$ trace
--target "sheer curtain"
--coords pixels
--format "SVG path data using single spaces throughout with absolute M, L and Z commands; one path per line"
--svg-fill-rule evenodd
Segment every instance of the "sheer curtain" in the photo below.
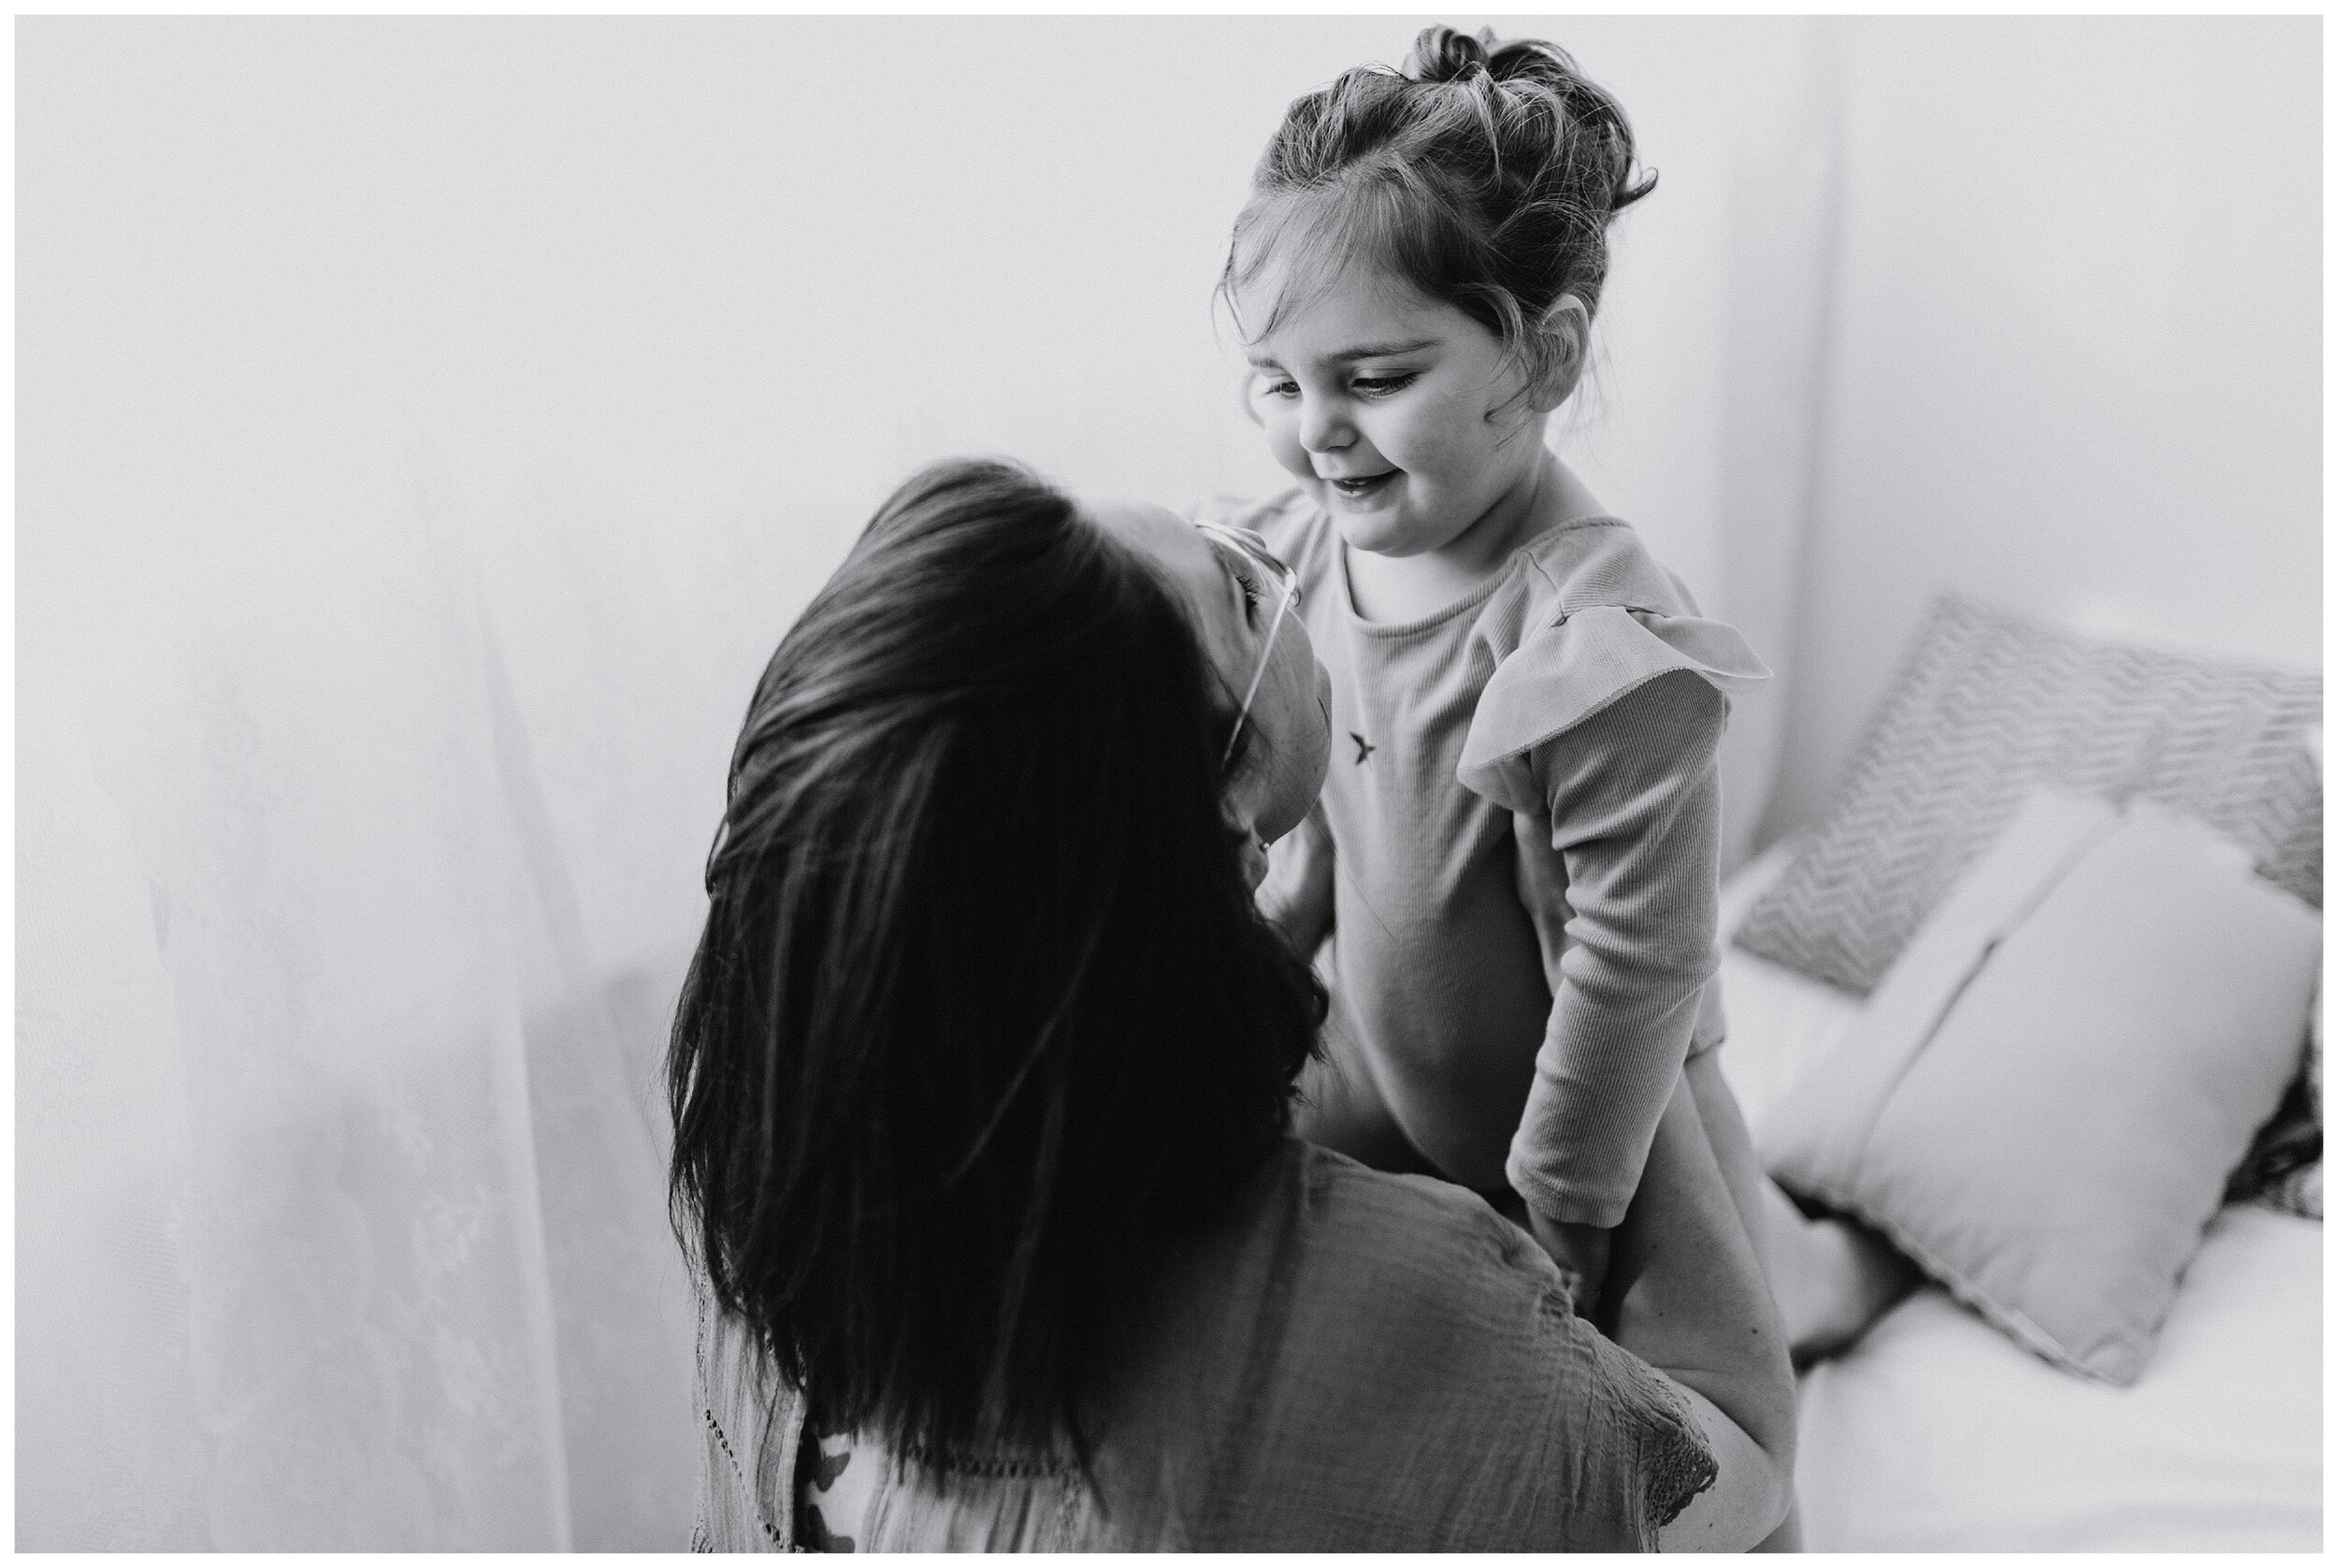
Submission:
M 27 20 L 19 29 L 18 1515 L 21 1547 L 659 1547 L 686 1539 L 695 1465 L 686 1290 L 664 1215 L 658 1060 L 731 738 L 761 660 L 882 494 L 913 464 L 951 452 L 1013 452 L 1080 488 L 1187 501 L 1275 485 L 1206 307 L 1226 224 L 1283 101 L 1356 60 L 1400 56 L 1419 21 L 1379 19 Z M 1595 399 L 1562 438 L 1602 495 L 1782 670 L 1824 308 L 1831 147 L 1821 29 L 1792 22 L 1494 22 L 1506 32 L 1553 30 L 1627 105 L 1665 184 L 1621 229 Z M 1774 725 L 1746 703 L 1729 757 L 1733 822 L 1750 820 L 1775 768 Z

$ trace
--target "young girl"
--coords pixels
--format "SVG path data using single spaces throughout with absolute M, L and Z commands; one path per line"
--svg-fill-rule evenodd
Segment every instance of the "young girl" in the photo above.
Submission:
M 1380 1168 L 1433 1171 L 1523 1214 L 1590 1313 L 1608 1270 L 1608 1238 L 1633 1199 L 1659 1117 L 1683 1071 L 1753 1247 L 1762 1218 L 1761 1180 L 1741 1119 L 1709 1055 L 1724 1033 L 1717 985 L 1718 749 L 1732 693 L 1768 673 L 1737 631 L 1712 619 L 1544 443 L 1549 418 L 1578 385 L 1606 272 L 1609 222 L 1654 185 L 1636 175 L 1632 137 L 1618 105 L 1552 45 L 1428 28 L 1403 70 L 1361 66 L 1292 105 L 1260 164 L 1220 284 L 1251 358 L 1250 408 L 1297 489 L 1222 519 L 1255 529 L 1299 572 L 1301 611 L 1331 679 L 1335 754 L 1317 812 L 1277 848 L 1263 903 L 1303 952 L 1336 928 L 1335 1010 L 1304 1132 Z

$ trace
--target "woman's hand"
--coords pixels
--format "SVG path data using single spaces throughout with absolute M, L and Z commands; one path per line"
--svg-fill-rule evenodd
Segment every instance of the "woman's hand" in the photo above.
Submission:
M 1560 1270 L 1578 1316 L 1594 1318 L 1609 1271 L 1612 1232 L 1605 1228 L 1558 1221 L 1529 1212 L 1533 1234 Z

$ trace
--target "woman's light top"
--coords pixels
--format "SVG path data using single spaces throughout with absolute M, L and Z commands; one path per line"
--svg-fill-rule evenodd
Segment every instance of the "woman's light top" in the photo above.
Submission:
M 1528 1237 L 1467 1192 L 1428 1179 L 1384 1174 L 1296 1140 L 1283 1143 L 1208 1232 L 1169 1258 L 1153 1287 L 1114 1328 L 1104 1359 L 1110 1381 L 1091 1392 L 1092 1491 L 1065 1454 L 1031 1461 L 979 1454 L 897 1459 L 858 1433 L 849 1467 L 873 1478 L 863 1490 L 828 1484 L 816 1532 L 801 1527 L 796 1501 L 801 1445 L 821 1443 L 814 1485 L 829 1480 L 842 1445 L 806 1432 L 804 1398 L 780 1381 L 737 1324 L 701 1299 L 698 1385 L 704 1446 L 697 1549 L 784 1550 L 848 1539 L 854 1550 L 1652 1550 L 1656 1531 L 1715 1476 L 1714 1460 L 1680 1392 L 1660 1374 L 1571 1314 L 1554 1267 Z M 825 1517 L 847 1494 L 850 1510 Z

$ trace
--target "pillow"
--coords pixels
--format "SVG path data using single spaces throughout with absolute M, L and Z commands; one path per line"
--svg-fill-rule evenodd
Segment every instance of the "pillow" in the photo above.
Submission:
M 1832 803 L 1786 872 L 1749 913 L 1734 939 L 1742 949 L 1865 997 L 1962 871 L 1995 838 L 2028 787 L 2050 784 L 2075 793 L 2158 800 L 2239 841 L 2266 877 L 2317 909 L 2321 902 L 2320 772 L 2302 738 L 2320 720 L 2318 676 L 2085 639 L 1956 593 L 1937 600 L 1848 766 Z
M 2228 1179 L 2295 1072 L 2319 960 L 2319 914 L 2251 873 L 2245 854 L 2195 824 L 2162 811 L 2041 792 L 2027 798 L 2003 835 L 1947 897 L 1879 985 L 1841 1043 L 1770 1108 L 1757 1138 L 1770 1173 L 1797 1197 L 1869 1222 L 1969 1305 L 2049 1361 L 2122 1386 L 2136 1378 Z

